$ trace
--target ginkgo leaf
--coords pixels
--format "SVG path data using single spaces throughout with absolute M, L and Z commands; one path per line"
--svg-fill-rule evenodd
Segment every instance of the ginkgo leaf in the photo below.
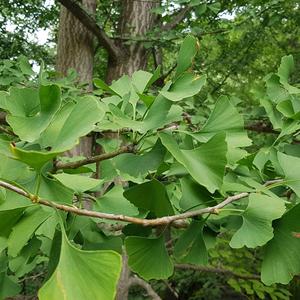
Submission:
M 146 280 L 155 279 L 165 279 L 171 276 L 174 268 L 166 249 L 164 239 L 163 237 L 157 238 L 131 237 L 127 237 L 125 240 L 126 251 L 128 255 L 128 263 L 130 267 L 133 271 L 137 273 Z
M 65 233 L 63 231 L 59 262 L 54 272 L 47 282 L 42 286 L 38 293 L 39 299 L 42 300 L 55 300 L 59 299 L 72 300 L 92 299 L 99 300 L 113 300 L 115 296 L 117 283 L 121 269 L 121 256 L 116 252 L 110 250 L 84 251 L 77 248 L 71 244 L 67 238 Z
M 287 212 L 279 221 L 275 221 L 274 232 L 274 238 L 266 245 L 264 253 L 263 264 L 262 262 L 261 278 L 264 283 L 268 285 L 275 283 L 287 284 L 293 277 L 295 275 L 300 273 L 300 240 L 299 236 L 300 230 L 300 225 L 299 221 L 300 215 L 300 203 Z
M 174 139 L 169 134 L 161 133 L 159 135 L 163 144 L 176 160 L 183 165 L 193 178 L 200 184 L 204 186 L 212 193 L 221 187 L 222 185 L 226 162 L 227 146 L 225 140 L 225 134 L 223 133 L 217 134 L 206 143 L 195 149 L 191 150 L 181 150 Z
M 94 129 L 97 122 L 101 121 L 104 116 L 104 111 L 93 97 L 85 97 L 76 103 L 69 102 L 62 107 L 55 116 L 48 128 L 44 131 L 38 141 L 43 148 L 51 147 L 53 151 L 65 151 L 70 149 L 78 143 L 80 137 L 84 136 Z
M 207 264 L 208 260 L 208 256 L 207 251 L 203 237 L 203 225 L 204 225 L 202 221 L 193 220 L 189 227 L 185 231 L 179 238 L 176 243 L 174 247 L 174 255 L 180 263 L 201 264 L 199 265 Z
M 191 97 L 199 93 L 201 89 L 204 85 L 206 82 L 206 77 L 207 76 L 203 75 L 200 77 L 195 77 L 193 74 L 189 73 L 184 73 L 172 84 L 168 91 L 161 91 L 160 94 L 164 96 L 166 98 L 172 101 L 179 101 L 186 98 Z
M 12 102 L 11 105 L 17 106 L 13 108 L 7 107 L 11 114 L 7 115 L 7 121 L 10 125 L 15 133 L 23 140 L 30 142 L 32 142 L 39 138 L 40 134 L 46 129 L 55 114 L 59 108 L 61 103 L 60 94 L 60 88 L 56 85 L 49 85 L 45 86 L 40 86 L 39 93 L 39 103 L 30 101 L 31 95 L 28 99 L 28 91 L 20 89 L 17 93 L 13 93 L 10 97 L 7 97 L 7 102 Z M 24 103 L 30 103 L 31 107 L 27 107 Z M 23 109 L 24 105 L 27 108 Z
M 197 53 L 199 46 L 197 39 L 193 36 L 189 35 L 184 38 L 184 39 L 181 45 L 178 55 L 177 61 L 177 65 L 175 77 L 177 77 L 191 67 L 194 58 Z
M 283 153 L 279 152 L 277 154 L 278 160 L 282 169 L 283 169 L 285 176 L 285 182 L 290 188 L 294 190 L 296 194 L 300 197 L 300 158 L 298 157 L 287 155 Z
M 138 185 L 132 186 L 134 187 L 128 189 L 124 192 L 124 196 L 132 203 L 137 207 L 146 210 L 153 212 L 158 217 L 169 215 L 173 215 L 174 213 L 171 203 L 169 199 L 165 188 L 163 184 L 158 181 L 154 179 L 153 180 Z
M 248 138 L 247 133 L 244 128 L 244 122 L 243 118 L 228 98 L 229 97 L 221 96 L 215 104 L 214 108 L 206 122 L 199 132 L 191 133 L 186 133 L 192 136 L 196 139 L 201 142 L 205 142 L 207 141 L 216 134 L 222 132 L 226 132 L 226 140 L 228 147 L 227 158 L 229 162 L 234 163 L 240 159 L 248 153 L 237 148 L 242 147 L 246 147 L 251 145 L 251 140 Z
M 64 185 L 69 188 L 80 194 L 86 191 L 91 190 L 97 187 L 104 182 L 103 181 L 103 180 L 92 178 L 75 174 L 60 173 L 60 174 L 51 175 Z
M 248 205 L 246 209 L 242 215 L 243 221 L 242 225 L 238 231 L 234 234 L 229 245 L 233 248 L 240 248 L 244 246 L 250 248 L 254 248 L 265 244 L 273 238 L 273 232 L 272 221 L 281 217 L 285 211 L 285 205 L 283 201 L 275 196 L 271 197 L 266 195 L 252 193 L 249 197 L 249 201 Z
M 38 171 L 48 162 L 50 161 L 59 154 L 62 152 L 58 151 L 60 152 L 48 151 L 43 151 L 27 150 L 16 147 L 14 144 L 10 144 L 10 149 L 12 153 L 12 158 L 19 160 L 25 163 L 30 166 L 34 169 Z
M 103 197 L 98 198 L 96 203 L 93 208 L 97 211 L 99 211 L 107 213 L 119 214 L 123 214 L 131 216 L 135 216 L 139 214 L 139 210 L 130 202 L 126 199 L 123 195 L 124 190 L 123 190 L 122 186 L 115 186 L 115 187 L 102 196 Z
M 8 239 L 8 254 L 12 256 L 16 256 L 25 245 L 32 236 L 37 229 L 51 214 L 51 209 L 47 209 L 39 207 L 31 207 L 27 208 L 23 216 L 14 227 Z

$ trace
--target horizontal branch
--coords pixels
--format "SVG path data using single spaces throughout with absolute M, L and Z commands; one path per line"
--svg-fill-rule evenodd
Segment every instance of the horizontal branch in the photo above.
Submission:
M 157 226 L 173 224 L 178 222 L 182 224 L 182 220 L 206 214 L 218 214 L 220 209 L 229 204 L 233 202 L 241 199 L 247 197 L 250 193 L 244 192 L 227 198 L 223 201 L 217 205 L 197 210 L 176 215 L 162 217 L 154 219 L 145 219 L 116 214 L 105 213 L 83 209 L 80 209 L 76 207 L 61 204 L 44 199 L 40 198 L 36 195 L 31 194 L 22 189 L 4 181 L 0 180 L 0 186 L 10 190 L 19 194 L 29 199 L 33 202 L 67 212 L 73 213 L 79 215 L 96 218 L 103 219 L 125 222 L 136 224 L 144 226 Z
M 63 163 L 64 162 L 56 162 L 55 166 L 54 167 L 54 171 L 58 170 L 59 169 L 75 169 L 85 165 L 113 158 L 114 157 L 124 153 L 134 153 L 136 148 L 132 145 L 126 145 L 128 146 L 123 146 L 119 149 L 115 151 L 98 155 L 94 156 L 88 157 L 84 159 L 76 161 Z
M 90 31 L 96 36 L 100 43 L 109 53 L 112 56 L 116 59 L 117 57 L 122 55 L 122 51 L 119 49 L 105 32 L 96 22 L 79 4 L 72 0 L 57 0 L 69 11 Z
M 175 268 L 179 269 L 188 270 L 196 270 L 196 271 L 212 273 L 220 274 L 241 279 L 247 279 L 247 280 L 251 279 L 260 280 L 260 275 L 254 274 L 243 274 L 237 273 L 233 271 L 227 269 L 212 267 L 207 266 L 203 266 L 187 264 L 175 264 Z

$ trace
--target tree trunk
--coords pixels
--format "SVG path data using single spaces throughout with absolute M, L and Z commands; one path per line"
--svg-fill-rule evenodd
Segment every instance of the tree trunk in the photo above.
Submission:
M 106 81 L 109 83 L 125 74 L 130 75 L 138 70 L 146 70 L 149 52 L 144 46 L 142 42 L 135 42 L 133 40 L 143 36 L 154 27 L 157 18 L 156 15 L 152 13 L 152 9 L 160 5 L 160 1 L 148 0 L 150 1 L 142 0 L 123 0 L 122 3 L 121 13 L 118 26 L 118 35 L 119 39 L 116 43 L 118 46 L 123 48 L 125 55 L 117 59 L 113 59 L 109 57 Z M 129 41 L 131 45 L 125 45 L 124 41 Z
M 58 40 L 57 55 L 56 68 L 58 72 L 65 76 L 70 68 L 75 69 L 78 74 L 80 82 L 87 82 L 91 85 L 93 73 L 94 50 L 93 39 L 93 34 L 88 30 L 84 26 L 76 17 L 63 6 L 61 6 L 59 25 Z M 82 5 L 89 13 L 94 14 L 96 10 L 96 0 L 82 0 Z
M 89 84 L 89 89 L 92 89 L 93 66 L 94 60 L 94 51 L 93 34 L 87 29 L 84 26 L 70 11 L 63 6 L 61 6 L 59 25 L 56 69 L 62 76 L 66 76 L 69 69 L 75 69 L 78 74 L 78 78 L 79 82 L 85 82 Z M 80 139 L 79 144 L 71 150 L 66 152 L 66 156 L 77 156 L 81 155 L 88 156 L 92 156 L 92 137 L 84 137 Z M 94 14 L 96 10 L 96 0 L 81 0 L 82 5 L 89 13 Z

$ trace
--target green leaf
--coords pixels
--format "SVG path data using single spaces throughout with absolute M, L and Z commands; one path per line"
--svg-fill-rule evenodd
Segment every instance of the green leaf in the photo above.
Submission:
M 11 115 L 18 116 L 25 116 L 29 117 L 35 115 L 39 110 L 39 103 L 40 105 L 38 89 L 32 88 L 22 88 L 12 87 L 9 89 L 9 93 L 1 94 L 6 97 L 1 102 L 5 103 L 4 109 L 8 110 Z
M 112 90 L 121 97 L 125 96 L 127 94 L 131 91 L 132 86 L 131 84 L 131 80 L 129 76 L 127 75 L 123 75 L 122 77 L 112 83 L 110 87 L 111 89 Z
M 137 92 L 142 93 L 143 93 L 147 86 L 153 75 L 151 73 L 141 70 L 137 71 L 132 74 L 132 84 L 137 91 Z
M 6 208 L 1 205 L 0 206 L 0 229 L 1 227 L 0 236 L 3 237 L 8 237 L 10 233 L 12 228 L 18 221 L 21 217 L 24 211 L 27 207 L 20 207 L 9 209 Z
M 278 111 L 282 113 L 285 117 L 293 119 L 298 120 L 300 119 L 300 103 L 299 99 L 291 99 L 289 100 L 281 101 L 276 107 Z
M 47 152 L 43 151 L 25 150 L 17 147 L 13 144 L 10 145 L 10 146 L 12 154 L 13 154 L 12 158 L 19 160 L 25 163 L 34 169 L 38 171 L 48 162 L 50 161 L 59 154 L 62 152 L 57 152 L 49 151 Z
M 7 102 L 13 102 L 9 105 L 13 105 L 17 106 L 13 110 L 8 107 L 9 112 L 12 113 L 7 116 L 7 121 L 10 125 L 15 133 L 19 136 L 21 140 L 32 142 L 39 138 L 41 132 L 45 130 L 59 108 L 61 103 L 60 94 L 60 88 L 56 85 L 50 85 L 46 86 L 40 86 L 39 91 L 39 102 L 38 104 L 30 100 L 32 95 L 28 96 L 28 90 L 21 90 L 16 94 L 14 93 L 7 97 Z M 29 101 L 29 105 L 27 107 L 24 104 Z M 29 98 L 25 98 L 29 96 Z
M 292 86 L 288 83 L 289 77 L 290 75 L 294 70 L 295 69 L 293 57 L 292 55 L 290 55 L 282 57 L 280 66 L 278 69 L 278 73 L 277 73 L 280 78 L 280 82 L 290 94 L 298 94 L 300 93 L 300 89 Z
M 160 95 L 158 95 L 154 102 L 151 106 L 148 113 L 145 118 L 143 122 L 142 132 L 146 132 L 150 130 L 155 130 L 163 127 L 168 124 L 182 120 L 182 108 L 177 105 L 173 105 L 172 101 L 166 99 Z
M 221 188 L 226 164 L 227 145 L 226 145 L 224 133 L 217 134 L 206 143 L 195 149 L 191 150 L 181 150 L 174 139 L 169 135 L 165 133 L 160 133 L 159 135 L 163 144 L 176 160 L 183 165 L 194 179 L 200 184 L 204 186 L 212 193 L 216 190 Z
M 289 95 L 286 89 L 280 84 L 280 77 L 274 74 L 269 75 L 271 76 L 267 76 L 266 80 L 267 94 L 272 102 L 274 103 L 278 103 L 289 98 Z
M 65 151 L 70 149 L 78 143 L 80 137 L 84 136 L 94 129 L 97 122 L 101 121 L 104 116 L 104 112 L 93 97 L 85 97 L 80 99 L 77 103 L 68 103 L 63 106 L 56 115 L 47 129 L 43 133 L 39 141 L 42 147 L 52 147 L 52 151 Z
M 80 194 L 86 191 L 95 189 L 97 187 L 104 182 L 101 180 L 84 176 L 73 174 L 61 173 L 59 174 L 51 175 L 65 186 L 76 192 L 74 193 Z
M 193 62 L 193 60 L 198 51 L 199 47 L 199 46 L 198 42 L 196 38 L 190 35 L 189 35 L 184 38 L 184 39 L 181 45 L 178 56 L 177 61 L 177 65 L 176 72 L 175 76 L 176 78 L 184 72 L 189 68 L 190 68 Z
M 180 200 L 180 206 L 184 211 L 189 210 L 198 209 L 202 207 L 211 206 L 212 206 L 214 202 L 210 194 L 207 190 L 197 183 L 190 178 L 186 177 L 184 177 L 180 180 L 182 191 L 182 197 Z
M 214 108 L 207 121 L 198 133 L 192 133 L 191 135 L 195 138 L 201 142 L 205 142 L 217 133 L 224 132 L 226 133 L 226 140 L 228 147 L 227 160 L 233 164 L 233 163 L 241 158 L 238 153 L 236 153 L 237 148 L 242 147 L 246 147 L 251 145 L 251 140 L 248 138 L 247 133 L 244 129 L 244 121 L 242 117 L 236 108 L 227 97 L 223 96 L 217 100 Z
M 28 63 L 28 59 L 24 56 L 20 56 L 19 59 L 19 66 L 23 74 L 28 75 L 30 76 L 35 74 L 32 69 L 32 68 L 29 62 Z
M 298 157 L 290 156 L 280 152 L 277 153 L 278 160 L 282 169 L 283 169 L 285 175 L 285 179 L 284 180 L 286 185 L 290 187 L 296 193 L 299 198 L 300 196 L 300 158 Z
M 109 127 L 105 127 L 102 125 L 107 125 L 103 122 L 100 122 L 98 126 L 99 130 L 103 130 L 103 128 L 117 130 L 123 128 L 130 128 L 135 131 L 142 133 L 144 133 L 151 130 L 155 130 L 173 122 L 180 121 L 182 118 L 182 108 L 177 105 L 172 105 L 172 102 L 159 95 L 151 106 L 144 120 L 142 121 L 133 120 L 126 115 L 116 106 L 112 104 L 109 104 L 109 108 L 112 115 L 112 120 L 108 123 Z
M 52 178 L 50 178 L 42 174 L 41 179 L 40 188 L 38 193 L 40 197 L 45 199 L 59 203 L 63 203 L 72 204 L 74 192 L 56 180 Z M 33 194 L 35 191 L 36 183 L 35 181 L 32 183 L 31 190 Z
M 33 207 L 27 209 L 22 217 L 19 221 L 13 228 L 8 240 L 8 254 L 13 257 L 18 255 L 21 250 L 30 239 L 39 226 L 51 215 L 51 211 L 45 209 L 38 206 L 39 207 Z
M 200 265 L 207 264 L 208 260 L 208 256 L 207 251 L 203 237 L 203 221 L 199 221 L 193 220 L 188 228 L 179 238 L 176 243 L 174 247 L 174 255 L 179 262 L 184 263 L 197 264 Z
M 169 215 L 173 215 L 174 211 L 171 204 L 166 192 L 165 186 L 155 179 L 135 186 L 129 189 L 124 192 L 124 196 L 132 203 L 137 207 L 142 209 L 151 211 L 158 217 Z
M 200 76 L 202 77 L 196 76 L 196 78 L 193 74 L 189 73 L 184 73 L 173 83 L 168 91 L 163 91 L 163 90 L 159 93 L 162 95 L 166 98 L 172 101 L 179 101 L 183 99 L 191 97 L 199 93 L 201 89 L 206 82 L 206 76 L 204 75 Z
M 274 283 L 278 283 L 287 284 L 293 277 L 295 275 L 300 273 L 300 238 L 299 240 L 300 225 L 299 221 L 300 215 L 300 203 L 287 212 L 279 221 L 275 222 L 274 231 L 274 237 L 266 246 L 262 265 L 261 276 L 263 283 L 270 285 Z
M 270 197 L 265 195 L 257 194 L 250 194 L 249 199 L 248 205 L 246 209 L 242 214 L 243 222 L 241 227 L 233 236 L 229 245 L 233 248 L 241 248 L 245 246 L 249 248 L 254 248 L 265 244 L 273 238 L 273 234 L 272 221 L 281 217 L 285 211 L 285 207 L 284 203 L 280 198 L 274 197 Z
M 122 214 L 131 216 L 135 216 L 139 214 L 139 210 L 124 197 L 123 194 L 124 190 L 123 190 L 122 186 L 115 186 L 115 187 L 102 196 L 103 197 L 98 198 L 96 203 L 94 206 L 94 210 L 106 213 L 118 214 Z
M 5 272 L 1 272 L 3 273 L 0 273 L 0 299 L 7 299 L 8 297 L 12 297 L 17 295 L 21 290 L 21 288 L 14 279 L 10 276 L 8 276 Z
M 157 238 L 131 237 L 127 237 L 125 240 L 126 251 L 128 255 L 128 263 L 131 269 L 135 272 L 140 276 L 146 280 L 155 279 L 166 279 L 172 275 L 174 268 L 166 249 L 164 239 L 163 237 Z
M 121 269 L 121 258 L 119 254 L 113 251 L 108 250 L 92 251 L 83 251 L 73 246 L 68 240 L 64 232 L 62 238 L 60 257 L 56 269 L 50 278 L 42 287 L 39 291 L 38 294 L 40 300 L 55 300 L 59 299 L 72 300 L 92 299 L 99 300 L 113 300 L 115 296 L 117 283 Z
M 156 171 L 156 170 L 162 162 L 166 152 L 165 148 L 164 148 L 161 143 L 159 139 L 151 150 L 142 155 L 137 155 L 129 153 L 123 154 L 113 159 L 116 167 L 122 173 L 126 173 L 134 177 L 137 177 L 147 175 L 152 172 Z
M 99 88 L 103 89 L 105 91 L 109 91 L 111 93 L 116 95 L 118 93 L 116 93 L 102 80 L 98 78 L 94 78 L 96 79 L 93 79 L 93 82 L 96 87 Z

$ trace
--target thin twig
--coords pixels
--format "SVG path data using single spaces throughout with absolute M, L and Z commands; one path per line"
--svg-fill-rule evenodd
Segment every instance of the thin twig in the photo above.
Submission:
M 10 190 L 30 199 L 32 202 L 36 203 L 64 211 L 84 216 L 103 219 L 125 222 L 136 224 L 144 226 L 157 226 L 173 224 L 178 222 L 182 223 L 182 220 L 206 214 L 218 214 L 220 209 L 229 204 L 235 201 L 239 200 L 248 196 L 249 194 L 248 192 L 244 192 L 227 198 L 220 203 L 212 207 L 208 207 L 201 209 L 176 215 L 162 217 L 154 219 L 145 219 L 123 215 L 117 214 L 104 213 L 95 211 L 91 211 L 86 209 L 79 209 L 79 208 L 61 204 L 44 199 L 40 198 L 37 196 L 29 193 L 22 189 L 4 181 L 0 180 L 0 186 Z
M 123 146 L 119 149 L 115 151 L 98 155 L 89 157 L 86 158 L 78 161 L 62 163 L 63 162 L 57 162 L 54 167 L 54 171 L 61 169 L 73 169 L 89 164 L 109 159 L 124 153 L 134 153 L 135 149 L 134 145 L 126 145 L 128 146 Z

